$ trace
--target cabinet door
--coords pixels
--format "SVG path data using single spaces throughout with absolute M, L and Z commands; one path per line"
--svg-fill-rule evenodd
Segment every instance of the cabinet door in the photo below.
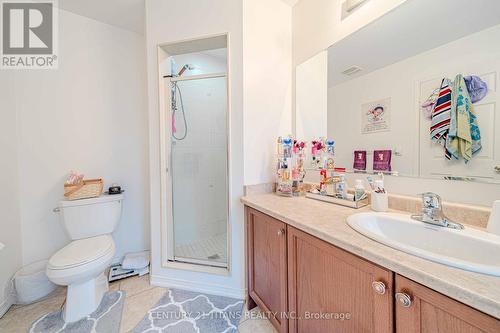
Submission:
M 282 222 L 253 209 L 247 207 L 247 234 L 248 268 L 248 287 L 249 295 L 254 302 L 264 311 L 270 313 L 269 318 L 273 325 L 281 332 L 287 332 L 287 323 L 286 316 L 283 316 L 287 308 L 287 293 L 286 230 L 286 225 Z
M 396 275 L 396 333 L 496 333 L 500 332 L 500 321 L 437 292 L 401 276 Z
M 289 322 L 290 332 L 297 333 L 329 333 L 333 332 L 352 333 L 388 333 L 393 332 L 393 273 L 292 227 L 288 227 L 288 260 L 289 306 L 290 316 L 296 316 L 295 320 L 290 318 Z

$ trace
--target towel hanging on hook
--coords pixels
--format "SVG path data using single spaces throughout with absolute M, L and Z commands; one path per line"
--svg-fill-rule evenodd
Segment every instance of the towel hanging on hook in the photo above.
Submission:
M 421 108 L 426 118 L 426 119 L 431 120 L 432 118 L 432 113 L 434 109 L 435 108 L 439 93 L 440 88 L 439 87 L 433 90 L 433 91 L 426 100 L 426 101 L 421 104 Z
M 488 91 L 488 87 L 486 83 L 480 77 L 473 75 L 468 76 L 464 77 L 466 87 L 470 97 L 471 103 L 475 103 L 479 101 L 485 97 Z

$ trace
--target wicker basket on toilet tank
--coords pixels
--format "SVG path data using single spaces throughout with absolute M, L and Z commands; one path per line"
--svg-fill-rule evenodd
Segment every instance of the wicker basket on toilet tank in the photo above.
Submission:
M 73 200 L 91 198 L 98 197 L 102 194 L 103 188 L 103 183 L 102 179 L 91 179 L 89 180 L 84 180 L 77 184 L 64 184 L 64 195 L 67 200 Z

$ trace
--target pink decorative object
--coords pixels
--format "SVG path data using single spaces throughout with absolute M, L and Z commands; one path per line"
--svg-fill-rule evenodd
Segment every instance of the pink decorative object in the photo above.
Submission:
M 376 171 L 384 171 L 388 172 L 391 171 L 391 161 L 392 151 L 390 150 L 376 150 L 374 151 L 373 162 L 373 170 Z
M 172 123 L 171 121 L 172 125 L 172 133 L 176 133 L 175 120 L 175 116 L 173 112 L 172 115 Z
M 367 152 L 365 151 L 357 150 L 359 151 L 354 151 L 354 159 L 353 168 L 356 170 L 366 170 L 367 158 Z

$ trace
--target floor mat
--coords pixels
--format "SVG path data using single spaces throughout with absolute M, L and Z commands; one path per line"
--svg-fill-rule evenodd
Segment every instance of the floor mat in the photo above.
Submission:
M 65 323 L 62 316 L 62 310 L 46 314 L 34 322 L 28 332 L 33 333 L 88 333 L 92 332 L 101 333 L 119 333 L 122 313 L 125 297 L 125 292 L 121 291 L 115 291 L 113 292 L 107 292 L 104 296 L 99 306 L 96 311 L 81 320 L 71 323 Z
M 135 333 L 158 332 L 169 333 L 187 333 L 191 332 L 210 333 L 230 333 L 237 332 L 238 323 L 243 315 L 243 309 L 244 301 L 227 297 L 206 294 L 176 289 L 168 289 L 166 293 L 160 300 L 155 307 L 149 310 L 147 314 L 135 328 L 132 332 Z

